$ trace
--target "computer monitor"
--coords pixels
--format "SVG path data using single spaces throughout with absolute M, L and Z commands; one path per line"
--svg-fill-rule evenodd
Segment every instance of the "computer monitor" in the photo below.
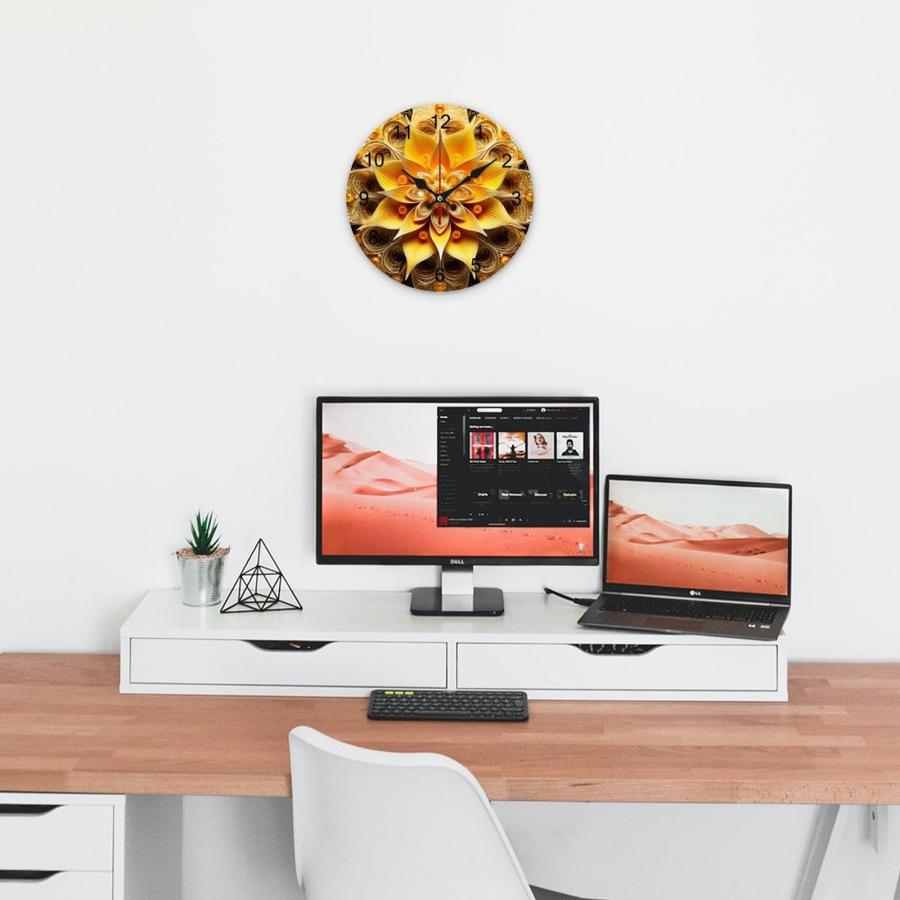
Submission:
M 503 593 L 497 588 L 472 588 L 473 565 L 598 565 L 599 531 L 597 526 L 599 451 L 599 400 L 595 397 L 490 397 L 320 397 L 317 401 L 317 563 L 326 564 L 438 565 L 442 571 L 442 586 L 413 589 L 412 613 L 497 615 L 503 612 Z

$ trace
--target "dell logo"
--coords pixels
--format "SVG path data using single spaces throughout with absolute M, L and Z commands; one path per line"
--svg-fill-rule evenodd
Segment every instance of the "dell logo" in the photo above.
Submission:
M 450 565 L 466 565 L 465 560 L 458 558 L 450 558 Z
M 701 591 L 697 590 L 690 590 L 689 592 L 691 596 L 697 596 L 697 597 L 701 596 Z

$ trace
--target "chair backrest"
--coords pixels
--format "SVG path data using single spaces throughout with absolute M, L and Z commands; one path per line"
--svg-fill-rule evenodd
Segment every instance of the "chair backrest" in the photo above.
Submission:
M 308 727 L 297 727 L 290 734 L 295 864 L 298 878 L 307 900 L 456 900 L 479 897 L 494 900 L 535 900 L 515 855 L 481 787 L 469 771 L 448 757 L 427 753 L 390 753 L 359 748 L 330 738 Z

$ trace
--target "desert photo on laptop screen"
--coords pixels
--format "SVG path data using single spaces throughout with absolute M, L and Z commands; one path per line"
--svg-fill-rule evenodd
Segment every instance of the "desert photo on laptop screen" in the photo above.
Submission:
M 788 596 L 789 496 L 788 488 L 676 482 L 609 479 L 607 535 L 606 583 L 661 588 L 693 589 Z

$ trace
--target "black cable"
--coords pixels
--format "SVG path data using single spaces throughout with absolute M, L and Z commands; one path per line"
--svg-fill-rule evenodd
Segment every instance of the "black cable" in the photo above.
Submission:
M 576 598 L 547 587 L 544 587 L 545 594 L 553 595 L 569 601 L 578 605 L 588 607 L 592 606 L 596 599 L 597 598 L 588 599 L 580 598 Z

